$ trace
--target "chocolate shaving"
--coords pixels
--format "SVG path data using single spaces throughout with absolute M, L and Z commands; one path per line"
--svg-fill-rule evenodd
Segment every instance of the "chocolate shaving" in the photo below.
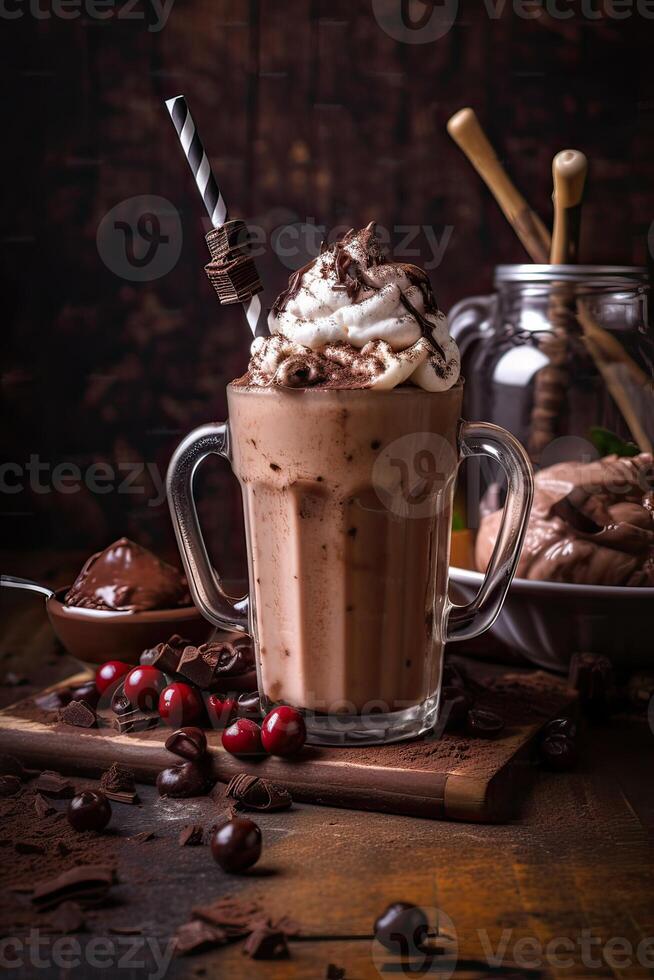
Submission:
M 100 780 L 100 789 L 110 798 L 126 796 L 138 798 L 136 792 L 135 780 L 133 771 L 126 766 L 119 763 L 113 762 L 109 769 L 104 772 Z
M 140 805 L 141 801 L 140 798 L 136 792 L 104 790 L 105 795 L 110 801 L 121 803 L 128 805 Z
M 290 954 L 284 932 L 262 925 L 253 930 L 244 945 L 243 952 L 252 959 L 273 960 L 288 958 Z
M 86 728 L 91 728 L 95 726 L 97 722 L 96 714 L 92 707 L 86 702 L 81 700 L 73 700 L 64 708 L 59 711 L 58 720 L 63 723 L 77 727 Z
M 75 788 L 72 782 L 54 771 L 48 771 L 46 770 L 39 775 L 34 786 L 37 792 L 52 799 L 71 799 L 75 794 Z
M 225 945 L 229 939 L 221 929 L 199 920 L 195 919 L 179 927 L 175 936 L 175 956 L 182 956 Z
M 180 833 L 178 839 L 179 846 L 197 846 L 203 844 L 203 828 L 201 825 L 193 824 L 184 827 Z
M 174 634 L 165 642 L 160 643 L 155 647 L 144 651 L 140 657 L 140 664 L 154 666 L 168 674 L 176 673 L 181 655 L 185 647 L 189 645 L 191 641 Z
M 241 773 L 234 776 L 229 783 L 225 792 L 227 796 L 237 801 L 240 806 L 246 809 L 258 811 L 275 811 L 287 809 L 292 805 L 292 797 L 287 790 L 264 778 L 245 773 Z
M 38 910 L 46 910 L 57 906 L 66 901 L 73 899 L 85 907 L 99 906 L 103 903 L 116 879 L 114 869 L 103 866 L 83 865 L 64 872 L 56 877 L 39 883 L 34 887 L 31 898 L 32 903 Z

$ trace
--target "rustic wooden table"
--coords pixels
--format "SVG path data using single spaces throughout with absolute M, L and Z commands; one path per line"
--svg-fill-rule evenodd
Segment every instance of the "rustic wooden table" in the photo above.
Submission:
M 654 791 L 651 778 L 653 737 L 645 717 L 619 716 L 606 726 L 588 729 L 583 736 L 580 766 L 571 774 L 541 774 L 518 822 L 501 826 L 458 824 L 297 804 L 289 812 L 256 816 L 264 834 L 264 853 L 258 866 L 245 876 L 231 877 L 218 870 L 205 847 L 179 847 L 178 832 L 188 822 L 210 825 L 220 812 L 211 798 L 178 801 L 159 799 L 152 787 L 142 787 L 143 807 L 116 805 L 108 842 L 116 856 L 119 876 L 115 904 L 90 914 L 82 943 L 101 935 L 123 941 L 111 928 L 141 924 L 141 937 L 166 945 L 178 926 L 188 920 L 192 908 L 227 894 L 240 898 L 255 898 L 274 915 L 290 915 L 302 925 L 302 937 L 290 943 L 291 959 L 277 962 L 251 961 L 243 956 L 241 942 L 187 958 L 173 959 L 165 975 L 317 979 L 326 976 L 328 964 L 341 966 L 350 980 L 388 976 L 527 977 L 651 976 L 654 958 L 654 928 L 651 836 L 654 823 Z M 70 660 L 53 654 L 42 613 L 13 598 L 4 602 L 1 674 L 38 672 L 39 686 L 70 670 Z M 400 900 L 421 904 L 439 919 L 443 942 L 432 963 L 414 959 L 403 964 L 372 941 L 372 923 L 388 903 Z M 43 662 L 25 662 L 24 641 L 28 632 L 42 636 Z M 156 838 L 141 845 L 127 839 L 142 830 L 153 830 Z M 30 689 L 0 688 L 4 705 Z M 96 975 L 88 964 L 70 975 L 84 977 Z M 38 974 L 60 976 L 60 967 L 50 964 Z M 155 974 L 153 963 L 135 975 Z M 34 976 L 27 966 L 13 975 Z

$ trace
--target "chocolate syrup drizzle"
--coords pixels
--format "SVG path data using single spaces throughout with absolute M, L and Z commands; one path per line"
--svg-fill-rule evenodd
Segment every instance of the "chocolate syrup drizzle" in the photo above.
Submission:
M 367 263 L 365 268 L 349 254 L 346 248 L 355 235 L 354 229 L 349 229 L 343 238 L 327 249 L 321 243 L 320 256 L 327 252 L 333 252 L 332 269 L 336 276 L 338 285 L 334 288 L 346 290 L 349 299 L 355 299 L 363 287 L 377 291 L 382 288 L 367 277 L 365 269 L 383 264 L 387 261 L 376 235 L 375 228 L 376 224 L 373 220 L 364 228 L 367 235 L 366 245 Z M 289 278 L 288 286 L 277 298 L 272 308 L 273 315 L 278 316 L 285 310 L 290 300 L 296 297 L 301 287 L 304 275 L 316 264 L 318 256 L 292 274 Z M 417 267 L 407 264 L 402 266 L 411 283 L 419 288 L 424 298 L 425 309 L 430 313 L 438 312 L 438 306 L 429 280 L 426 274 Z M 401 301 L 404 307 L 414 318 L 420 327 L 422 335 L 431 345 L 445 363 L 445 351 L 435 340 L 432 334 L 433 326 L 413 305 L 404 293 L 400 291 Z M 327 277 L 330 270 L 326 268 L 323 274 Z

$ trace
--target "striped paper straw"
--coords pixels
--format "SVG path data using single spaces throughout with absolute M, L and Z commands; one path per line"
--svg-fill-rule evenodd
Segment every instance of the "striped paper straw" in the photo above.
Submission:
M 198 133 L 184 96 L 180 95 L 165 101 L 166 105 L 177 133 L 185 155 L 213 227 L 218 228 L 228 220 L 228 210 L 213 173 L 205 150 Z M 268 331 L 261 317 L 262 307 L 259 295 L 257 294 L 242 304 L 249 327 L 254 336 L 266 335 Z

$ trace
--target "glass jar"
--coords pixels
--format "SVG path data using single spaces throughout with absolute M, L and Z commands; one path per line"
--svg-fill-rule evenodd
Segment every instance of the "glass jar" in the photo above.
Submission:
M 649 282 L 646 268 L 622 266 L 583 266 L 522 264 L 498 266 L 495 273 L 496 294 L 459 301 L 449 314 L 450 330 L 460 346 L 465 387 L 464 417 L 483 418 L 507 428 L 527 447 L 535 464 L 548 465 L 562 458 L 582 458 L 575 444 L 590 446 L 591 429 L 599 427 L 638 444 L 641 449 L 650 449 L 654 438 L 654 339 L 647 317 Z

